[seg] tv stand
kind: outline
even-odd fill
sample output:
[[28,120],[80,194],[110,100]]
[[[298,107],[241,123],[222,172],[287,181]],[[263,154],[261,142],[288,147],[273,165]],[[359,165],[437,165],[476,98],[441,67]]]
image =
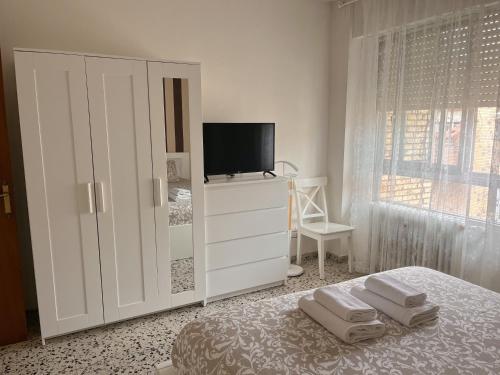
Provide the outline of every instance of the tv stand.
[[266,174],[270,174],[271,176],[276,177],[276,174],[271,171],[263,171],[263,176],[266,176]]
[[273,178],[256,173],[244,176],[212,178],[210,183],[204,185],[205,197],[205,226],[207,277],[206,295],[209,302],[222,298],[283,283],[286,279],[289,261],[288,238],[288,180],[280,176]]
[[[263,176],[270,175],[274,177],[278,177],[277,176],[274,172],[267,170],[265,171],[263,171]],[[226,178],[230,178],[231,179],[235,177],[235,174],[233,173],[228,173],[230,174],[226,174]],[[204,175],[204,182],[205,184],[210,182],[210,181],[207,175]]]

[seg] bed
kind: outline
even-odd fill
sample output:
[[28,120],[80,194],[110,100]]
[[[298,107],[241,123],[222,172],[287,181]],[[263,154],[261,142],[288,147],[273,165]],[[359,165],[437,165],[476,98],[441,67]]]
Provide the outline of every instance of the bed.
[[177,188],[191,190],[190,180],[184,179],[180,179],[174,182],[169,181],[168,185],[169,193],[168,203],[169,205],[169,226],[175,226],[192,224],[192,203],[191,199],[175,199],[171,198],[171,193]]
[[[311,291],[291,294],[243,306],[231,307],[222,312],[190,322],[181,331],[174,344],[170,362],[159,366],[159,374],[390,374],[500,374],[500,294],[436,271],[420,267],[407,267],[386,272],[427,292],[429,299],[439,304],[441,308],[438,319],[411,329],[403,326],[383,314],[379,314],[379,319],[386,324],[386,333],[383,337],[350,345],[342,342],[304,314],[297,306],[298,298]],[[337,284],[347,290],[354,285],[363,283],[365,276]]]

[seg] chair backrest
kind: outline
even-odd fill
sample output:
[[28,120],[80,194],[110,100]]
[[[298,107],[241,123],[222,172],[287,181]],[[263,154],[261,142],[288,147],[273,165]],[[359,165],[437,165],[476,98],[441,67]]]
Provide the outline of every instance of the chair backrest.
[[[300,226],[304,224],[304,220],[313,219],[323,219],[321,220],[328,223],[328,214],[325,190],[325,186],[327,185],[327,177],[314,177],[316,178],[294,179],[294,189],[297,207],[297,212]],[[320,195],[318,198],[318,192]]]

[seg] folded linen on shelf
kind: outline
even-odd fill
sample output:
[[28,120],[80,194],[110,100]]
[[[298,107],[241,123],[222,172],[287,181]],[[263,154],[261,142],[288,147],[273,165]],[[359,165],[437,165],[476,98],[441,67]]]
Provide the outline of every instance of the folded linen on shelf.
[[315,300],[324,307],[344,320],[350,322],[361,322],[374,320],[377,316],[377,311],[375,309],[351,294],[334,285],[329,286],[317,289],[313,294]]
[[381,322],[377,320],[374,320],[366,322],[347,322],[336,315],[314,300],[313,294],[303,296],[299,300],[299,307],[314,320],[343,341],[349,343],[355,343],[363,340],[380,337],[385,333],[385,325]]

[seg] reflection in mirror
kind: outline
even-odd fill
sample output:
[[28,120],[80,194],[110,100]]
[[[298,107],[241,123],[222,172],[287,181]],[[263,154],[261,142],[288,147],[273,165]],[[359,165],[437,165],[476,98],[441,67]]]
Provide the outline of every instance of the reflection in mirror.
[[192,228],[192,211],[191,188],[189,126],[189,102],[188,83],[187,79],[171,78],[163,78],[164,94],[165,128],[166,144],[168,191],[171,268],[171,292],[174,294],[194,289],[194,274]]

